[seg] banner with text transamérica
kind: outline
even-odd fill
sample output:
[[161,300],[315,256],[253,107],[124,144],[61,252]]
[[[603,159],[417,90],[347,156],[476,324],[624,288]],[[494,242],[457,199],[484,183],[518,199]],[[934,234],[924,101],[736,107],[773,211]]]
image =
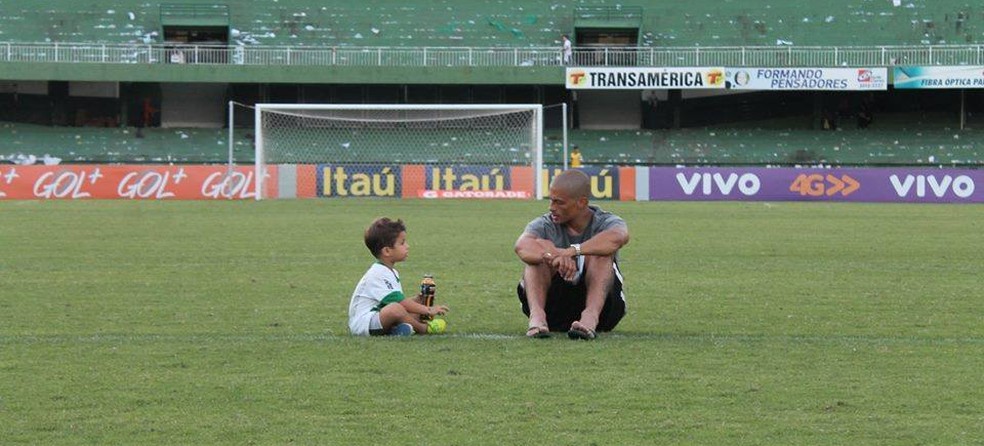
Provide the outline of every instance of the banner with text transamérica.
[[720,89],[725,87],[724,76],[725,71],[723,67],[665,67],[661,68],[647,67],[619,67],[615,68],[597,67],[568,67],[566,71],[566,85],[568,89]]

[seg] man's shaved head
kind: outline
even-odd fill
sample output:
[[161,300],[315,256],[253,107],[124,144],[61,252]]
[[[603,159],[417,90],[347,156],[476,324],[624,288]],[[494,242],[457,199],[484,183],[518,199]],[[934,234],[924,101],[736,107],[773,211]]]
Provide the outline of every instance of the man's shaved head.
[[566,170],[554,178],[551,184],[550,188],[563,192],[571,198],[576,199],[583,197],[589,199],[590,191],[590,179],[585,173],[579,170]]

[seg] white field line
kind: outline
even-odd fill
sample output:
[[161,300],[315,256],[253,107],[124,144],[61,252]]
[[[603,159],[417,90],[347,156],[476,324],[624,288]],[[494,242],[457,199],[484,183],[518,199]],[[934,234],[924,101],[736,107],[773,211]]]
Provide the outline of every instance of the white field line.
[[[984,345],[984,337],[947,337],[831,335],[827,336],[706,334],[640,333],[615,333],[600,333],[598,341],[614,341],[621,342],[648,341],[664,343],[741,344],[777,343],[783,344],[893,345]],[[214,334],[110,334],[76,335],[59,334],[45,335],[0,335],[0,345],[35,344],[96,344],[191,343],[214,342],[238,344],[280,342],[299,343],[322,342],[349,342],[363,339],[344,334],[322,333],[303,333],[276,335],[247,334],[243,335],[218,333]],[[497,333],[450,333],[443,335],[402,338],[379,337],[372,340],[397,339],[427,341],[440,341],[444,339],[490,341],[529,341],[521,331],[515,334]],[[566,333],[553,333],[552,339],[567,339]]]

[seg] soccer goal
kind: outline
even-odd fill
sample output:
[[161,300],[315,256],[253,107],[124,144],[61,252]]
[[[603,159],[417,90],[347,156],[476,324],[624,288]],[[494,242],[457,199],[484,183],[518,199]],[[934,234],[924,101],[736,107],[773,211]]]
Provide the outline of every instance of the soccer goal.
[[538,104],[451,105],[367,104],[257,104],[255,108],[255,171],[257,198],[328,197],[361,196],[413,198],[542,198],[541,178],[543,146],[543,107]]

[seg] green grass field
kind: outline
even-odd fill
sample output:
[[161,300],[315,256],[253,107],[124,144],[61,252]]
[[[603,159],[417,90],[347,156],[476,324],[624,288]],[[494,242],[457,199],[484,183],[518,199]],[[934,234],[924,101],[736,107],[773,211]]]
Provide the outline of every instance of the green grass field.
[[[546,210],[546,202],[314,200],[251,202],[0,202],[0,444],[450,444],[953,445],[984,444],[984,293],[980,284],[984,266],[984,206],[757,203],[599,203],[627,219],[633,240],[621,253],[630,313],[616,331],[593,342],[524,339],[526,323],[514,294],[521,267],[511,248],[527,221]],[[352,289],[372,260],[362,243],[362,231],[374,216],[403,217],[409,225],[410,260],[399,265],[406,291],[412,291],[423,273],[435,273],[439,300],[451,306],[448,336],[357,339],[347,335],[347,306]]]

